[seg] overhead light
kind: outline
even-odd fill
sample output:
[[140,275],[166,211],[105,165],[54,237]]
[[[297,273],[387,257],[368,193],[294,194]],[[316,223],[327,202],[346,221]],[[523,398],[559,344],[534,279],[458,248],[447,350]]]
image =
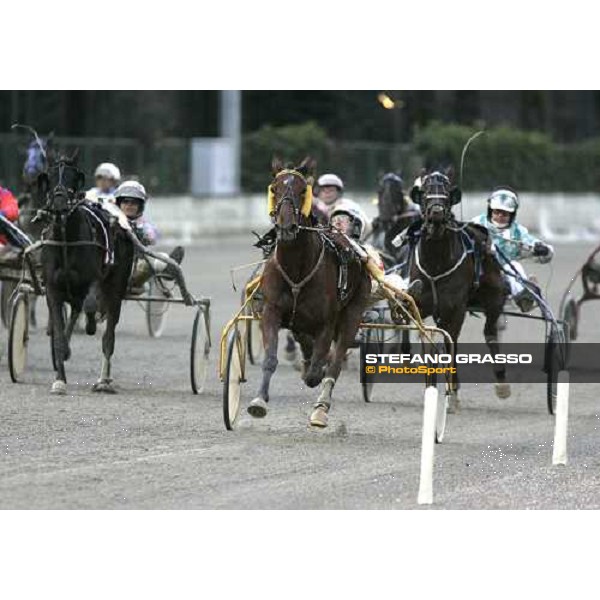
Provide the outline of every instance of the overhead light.
[[379,102],[385,109],[390,110],[396,108],[401,109],[405,104],[400,100],[395,100],[385,93],[383,92],[377,96]]

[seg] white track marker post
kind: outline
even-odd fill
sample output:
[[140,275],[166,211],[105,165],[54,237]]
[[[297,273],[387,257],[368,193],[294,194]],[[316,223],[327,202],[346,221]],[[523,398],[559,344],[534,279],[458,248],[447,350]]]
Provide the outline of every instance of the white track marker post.
[[557,401],[555,421],[555,428],[552,461],[553,465],[567,465],[567,442],[568,420],[569,388],[569,372],[564,370],[558,373],[557,394]]
[[421,462],[420,477],[418,499],[418,504],[432,504],[433,500],[433,469],[434,461],[435,431],[438,397],[438,391],[436,387],[430,386],[425,389],[424,400],[422,437]]

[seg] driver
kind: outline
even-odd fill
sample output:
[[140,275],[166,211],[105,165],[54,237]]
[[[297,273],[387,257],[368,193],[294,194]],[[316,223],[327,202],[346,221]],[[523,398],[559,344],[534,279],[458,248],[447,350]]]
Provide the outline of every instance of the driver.
[[[496,255],[507,277],[513,299],[522,312],[527,312],[531,311],[536,301],[534,296],[519,279],[528,280],[524,269],[518,260],[533,255],[541,264],[551,262],[554,252],[553,247],[530,234],[526,228],[518,223],[516,218],[519,207],[519,199],[517,193],[511,188],[504,186],[495,189],[487,200],[487,212],[476,217],[471,221],[484,226],[491,232],[495,249],[499,250]],[[529,281],[537,285],[535,278],[530,276]],[[520,278],[515,277],[515,271],[519,274]]]
[[313,203],[313,207],[318,214],[319,221],[327,222],[330,216],[331,211],[336,203],[341,200],[344,192],[344,185],[341,178],[335,174],[330,173],[321,175],[317,180],[316,193]]
[[[143,216],[148,197],[145,188],[142,184],[136,181],[125,181],[114,191],[115,205],[125,214],[134,233],[142,243],[147,246],[156,244],[158,237],[158,229]],[[137,294],[142,293],[144,284],[149,280],[154,273],[160,273],[174,278],[171,266],[157,259],[146,257],[141,257],[136,261],[132,277],[132,293]],[[180,265],[184,257],[184,248],[177,245],[168,256]]]
[[15,237],[12,224],[16,222],[19,216],[19,208],[17,200],[9,189],[0,186],[0,259],[7,261],[19,257],[13,246],[18,241],[18,236]]
[[[381,293],[380,285],[382,281],[397,291],[408,291],[408,282],[397,273],[385,274],[382,258],[375,248],[369,244],[359,242],[363,238],[368,218],[362,210],[353,203],[339,202],[332,211],[330,219],[330,225],[342,233],[351,241],[352,245],[364,263],[372,281],[372,286],[370,306],[386,297]],[[417,284],[411,291],[416,293]]]
[[90,189],[86,194],[86,200],[95,201],[103,203],[108,202],[114,203],[115,199],[114,194],[121,181],[121,174],[119,169],[115,164],[106,162],[99,164],[94,174],[96,186]]

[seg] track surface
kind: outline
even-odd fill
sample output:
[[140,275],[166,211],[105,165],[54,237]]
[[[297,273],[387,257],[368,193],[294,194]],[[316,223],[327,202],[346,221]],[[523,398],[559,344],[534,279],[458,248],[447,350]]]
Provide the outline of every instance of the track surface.
[[[118,332],[114,375],[122,393],[115,396],[93,394],[90,389],[100,367],[100,339],[76,334],[72,345],[73,357],[67,365],[70,396],[53,398],[48,392],[52,379],[48,341],[42,329],[31,334],[27,384],[11,385],[4,351],[0,363],[0,508],[241,508],[248,509],[385,508],[416,508],[423,392],[420,386],[377,385],[374,402],[367,406],[361,398],[356,359],[352,359],[337,386],[329,430],[308,431],[307,418],[317,392],[304,388],[296,371],[282,360],[273,381],[269,417],[257,422],[244,413],[236,432],[226,432],[222,422],[221,386],[216,374],[217,343],[221,327],[238,306],[239,293],[231,289],[228,267],[260,259],[249,237],[215,240],[188,250],[184,265],[191,290],[213,297],[212,330],[214,341],[211,369],[204,396],[192,396],[189,381],[189,348],[193,311],[177,305],[170,310],[165,335],[156,341],[147,337],[143,310],[133,302],[125,308]],[[553,421],[546,412],[544,385],[513,385],[513,395],[506,401],[496,399],[491,385],[463,385],[461,415],[449,416],[445,443],[436,448],[433,508],[600,508],[600,385],[571,386],[569,466],[551,467]],[[555,310],[568,280],[590,251],[589,245],[558,247],[548,294]],[[542,324],[513,320],[504,339],[518,341],[542,341]],[[600,341],[599,304],[585,304],[580,341]],[[470,317],[463,332],[465,341],[481,341],[483,321]],[[251,367],[243,398],[249,402],[258,382],[259,368]],[[529,266],[544,283],[551,271],[547,266]],[[2,350],[6,350],[7,332],[0,329]],[[41,321],[45,323],[45,307],[41,307]]]

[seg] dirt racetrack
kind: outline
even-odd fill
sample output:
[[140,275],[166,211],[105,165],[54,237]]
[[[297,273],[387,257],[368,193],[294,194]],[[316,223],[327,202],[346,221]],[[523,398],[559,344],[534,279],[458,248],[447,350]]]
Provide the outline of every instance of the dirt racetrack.
[[[251,236],[212,240],[187,250],[184,268],[191,291],[212,297],[213,357],[205,394],[192,396],[189,381],[189,348],[193,311],[180,306],[171,308],[163,338],[149,339],[142,310],[133,302],[125,308],[117,334],[116,361],[112,372],[121,390],[118,395],[96,395],[90,391],[100,368],[100,339],[77,334],[72,345],[73,357],[67,365],[69,395],[55,398],[48,393],[52,379],[48,340],[42,327],[32,333],[26,384],[11,384],[6,361],[7,330],[1,329],[0,390],[0,508],[230,508],[234,509],[415,508],[418,484],[422,409],[422,386],[378,385],[371,405],[362,400],[355,357],[336,387],[329,429],[322,431],[307,430],[307,419],[316,391],[304,389],[297,372],[282,360],[274,378],[269,417],[258,422],[244,413],[237,430],[229,433],[223,426],[221,398],[222,387],[216,374],[217,344],[221,327],[238,306],[239,294],[231,289],[228,267],[261,258],[251,246]],[[545,385],[515,385],[508,401],[495,398],[492,386],[465,384],[462,390],[462,414],[449,416],[445,443],[437,447],[434,477],[434,508],[600,508],[600,384],[572,385],[570,397],[569,464],[565,467],[551,467],[553,420],[546,412]],[[556,311],[562,290],[592,248],[582,245],[557,246],[553,266],[530,266],[543,284],[553,270],[547,297]],[[600,303],[584,305],[579,341],[600,341]],[[543,326],[538,323],[512,321],[506,334],[507,341],[543,341]],[[462,339],[481,342],[483,321],[469,317]],[[243,398],[249,402],[258,383],[259,369],[251,366]],[[45,307],[41,307],[41,322],[45,323]]]

